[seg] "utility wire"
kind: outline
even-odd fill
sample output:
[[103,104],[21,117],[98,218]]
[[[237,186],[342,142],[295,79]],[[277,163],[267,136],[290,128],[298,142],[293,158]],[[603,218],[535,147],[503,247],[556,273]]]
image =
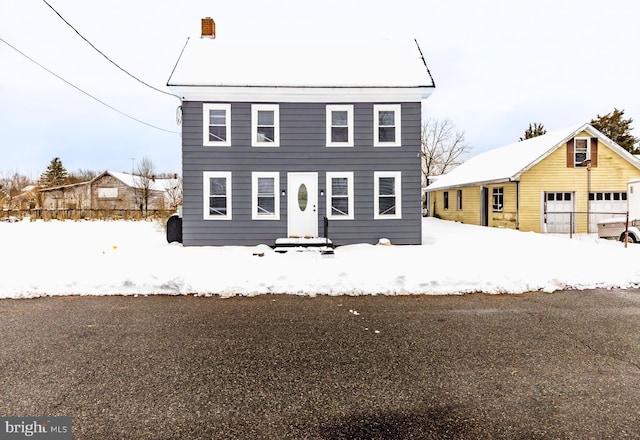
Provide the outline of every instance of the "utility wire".
[[105,54],[100,50],[85,37],[72,25],[52,6],[45,0],[42,0],[51,10],[79,36],[96,51],[101,55],[108,61],[120,70],[132,78],[144,85],[158,92],[171,96],[175,97],[181,101],[180,96],[165,91],[157,88],[149,84],[130,73],[112,60]]
[[155,129],[166,132],[179,135],[180,133],[162,128],[148,123],[129,115],[106,103],[98,98],[83,90],[41,64],[18,49],[9,43],[0,36],[0,41],[2,42],[26,58],[46,71],[72,87],[89,97],[112,110],[124,116],[137,122]]

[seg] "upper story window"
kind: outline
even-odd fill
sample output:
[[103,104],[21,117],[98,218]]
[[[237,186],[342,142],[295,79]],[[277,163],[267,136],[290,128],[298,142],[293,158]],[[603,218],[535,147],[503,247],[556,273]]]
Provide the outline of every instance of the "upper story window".
[[252,146],[278,147],[280,144],[279,109],[277,104],[273,105],[261,104],[262,105],[254,104],[252,107]]
[[401,200],[401,172],[374,172],[374,219],[398,219],[402,217]]
[[574,151],[574,167],[586,167],[588,164],[588,160],[590,160],[590,138],[575,138]]
[[326,142],[327,146],[337,146],[352,147],[354,144],[354,126],[353,105],[326,105]]
[[334,220],[342,219],[347,220],[354,218],[354,199],[353,172],[327,172],[326,176],[327,196],[327,206],[326,210],[328,218]]
[[203,201],[204,205],[203,218],[206,220],[231,220],[231,172],[203,172]]
[[277,220],[280,218],[279,179],[279,172],[252,172],[252,220]]
[[203,146],[231,146],[231,104],[211,104],[205,103],[203,106]]
[[391,105],[374,105],[374,146],[401,146],[401,105],[397,104]]

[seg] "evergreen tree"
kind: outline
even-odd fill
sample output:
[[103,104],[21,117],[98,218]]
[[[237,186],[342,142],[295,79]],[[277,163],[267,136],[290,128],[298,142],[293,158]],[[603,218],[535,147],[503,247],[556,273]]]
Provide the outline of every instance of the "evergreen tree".
[[39,181],[39,185],[44,188],[58,186],[66,184],[68,180],[68,172],[62,164],[61,159],[57,157],[52,159],[47,169],[40,177]]
[[521,141],[532,138],[542,135],[546,134],[546,130],[542,124],[534,123],[533,126],[530,122],[528,129],[525,132],[524,137],[520,137],[518,141]]
[[630,153],[635,154],[640,152],[636,144],[640,141],[630,133],[632,129],[631,124],[633,122],[632,118],[623,119],[624,111],[615,108],[612,112],[606,115],[602,116],[598,114],[596,119],[592,119],[590,123],[593,126]]

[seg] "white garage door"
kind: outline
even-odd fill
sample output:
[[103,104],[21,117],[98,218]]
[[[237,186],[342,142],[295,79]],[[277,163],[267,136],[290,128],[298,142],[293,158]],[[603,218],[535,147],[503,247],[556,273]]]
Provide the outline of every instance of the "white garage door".
[[597,233],[597,222],[603,219],[624,216],[627,210],[627,196],[626,192],[591,192],[589,196],[589,233]]
[[572,214],[574,210],[574,195],[570,192],[546,192],[544,195],[543,231],[550,233],[569,233],[575,231],[575,219]]

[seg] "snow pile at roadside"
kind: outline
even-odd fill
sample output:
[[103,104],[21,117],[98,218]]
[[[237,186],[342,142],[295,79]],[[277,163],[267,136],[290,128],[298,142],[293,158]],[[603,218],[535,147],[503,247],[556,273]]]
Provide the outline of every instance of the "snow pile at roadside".
[[323,256],[315,252],[293,252],[278,254],[266,245],[251,247],[184,247],[178,243],[166,244],[163,225],[155,222],[95,221],[65,222],[23,221],[15,223],[0,223],[2,250],[0,257],[0,298],[25,298],[52,295],[210,294],[223,296],[286,293],[302,295],[424,294],[509,293],[571,289],[635,287],[640,284],[640,245],[630,245],[626,249],[622,243],[598,239],[595,235],[566,236],[548,235],[474,226],[428,218],[423,221],[423,244],[419,246],[378,246],[363,244],[338,247],[333,256]]

